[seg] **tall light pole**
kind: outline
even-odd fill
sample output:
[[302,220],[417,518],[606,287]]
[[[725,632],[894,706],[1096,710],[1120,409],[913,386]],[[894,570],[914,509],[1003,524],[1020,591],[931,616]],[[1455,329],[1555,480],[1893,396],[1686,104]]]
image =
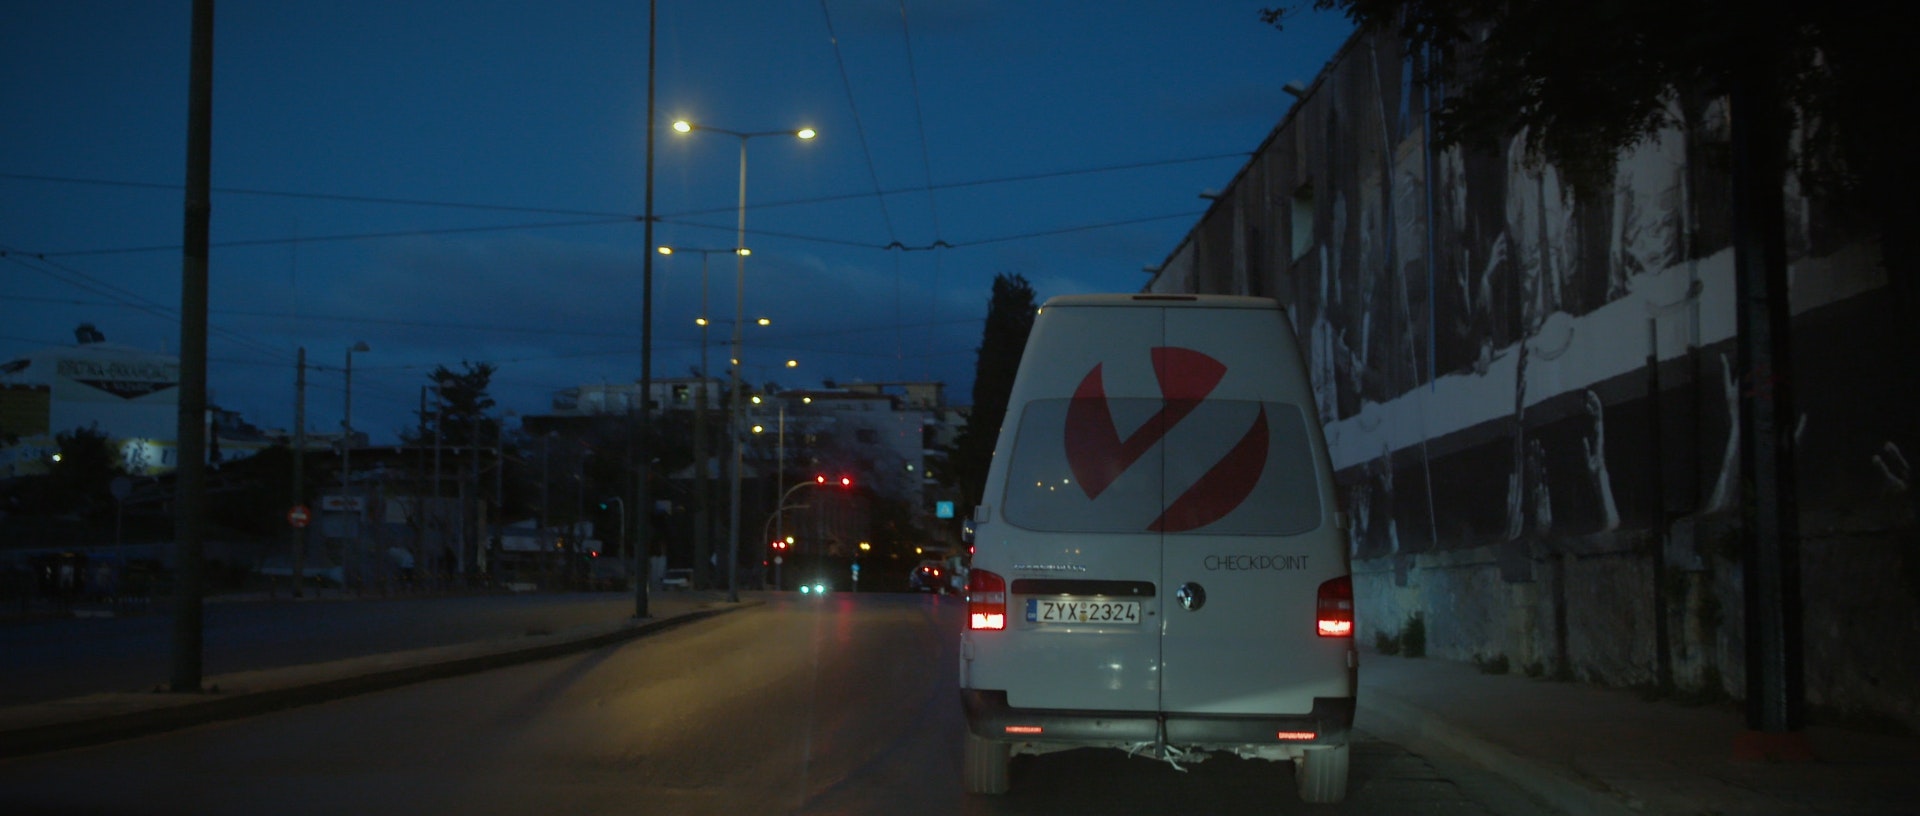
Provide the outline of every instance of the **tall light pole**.
[[712,321],[709,317],[708,288],[708,264],[710,254],[722,252],[744,256],[751,253],[745,246],[725,249],[677,247],[663,245],[657,248],[658,254],[669,256],[678,252],[692,252],[701,254],[700,291],[700,308],[695,322],[700,328],[700,347],[699,382],[695,397],[693,457],[696,464],[694,503],[695,507],[695,540],[694,565],[695,585],[704,588],[710,586],[712,545],[711,541],[709,468],[706,447],[706,423],[709,374],[708,361],[708,331]]
[[355,505],[352,490],[350,456],[354,441],[354,433],[352,425],[352,362],[354,352],[370,352],[369,344],[359,341],[346,349],[344,373],[344,393],[342,467],[342,487],[350,517],[349,530],[348,558],[357,561],[359,557],[359,510]]
[[[738,556],[740,528],[740,489],[742,456],[739,423],[740,410],[739,365],[741,357],[741,327],[744,320],[744,253],[736,254],[736,315],[732,338],[732,365],[730,371],[730,395],[729,439],[734,446],[733,471],[731,475],[728,544],[728,601],[738,603]],[[796,130],[744,132],[693,124],[685,119],[673,123],[674,130],[684,134],[699,130],[715,132],[737,137],[740,142],[736,247],[745,247],[745,214],[747,167],[747,144],[751,138],[762,136],[793,136],[803,140],[812,140],[818,134],[811,127]]]

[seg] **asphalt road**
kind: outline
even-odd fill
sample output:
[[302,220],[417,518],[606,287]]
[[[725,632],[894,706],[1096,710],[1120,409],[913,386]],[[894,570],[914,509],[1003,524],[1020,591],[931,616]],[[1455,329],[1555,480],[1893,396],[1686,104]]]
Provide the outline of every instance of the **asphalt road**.
[[596,651],[124,742],[0,762],[0,812],[128,814],[393,814],[710,813],[983,814],[1378,813],[1518,814],[1542,812],[1497,779],[1445,757],[1422,757],[1363,733],[1355,746],[1351,798],[1340,809],[1299,805],[1288,766],[1222,757],[1179,771],[1165,764],[1092,749],[1015,759],[1013,792],[1003,797],[970,797],[961,792],[955,642],[962,610],[956,599],[903,595],[770,596],[768,603]]

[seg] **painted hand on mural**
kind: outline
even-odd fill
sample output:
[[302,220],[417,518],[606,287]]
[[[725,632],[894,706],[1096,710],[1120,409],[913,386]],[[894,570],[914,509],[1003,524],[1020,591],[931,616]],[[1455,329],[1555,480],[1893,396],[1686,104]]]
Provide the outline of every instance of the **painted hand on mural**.
[[1905,493],[1912,483],[1912,469],[1898,447],[1891,440],[1883,443],[1882,452],[1871,457],[1871,461],[1885,480],[1885,492],[1890,494]]
[[1594,432],[1591,438],[1582,440],[1588,469],[1595,481],[1603,513],[1603,531],[1612,531],[1620,526],[1620,517],[1614,497],[1607,468],[1605,444],[1604,409],[1602,401],[1593,390],[1588,390],[1585,395],[1585,406],[1594,423]]
[[1381,494],[1385,498],[1386,516],[1386,533],[1388,540],[1388,553],[1397,553],[1401,550],[1397,532],[1397,522],[1392,511],[1396,504],[1394,500],[1394,471],[1392,449],[1383,443],[1379,463]]
[[1530,499],[1532,503],[1533,519],[1536,533],[1544,537],[1551,533],[1553,518],[1551,498],[1547,475],[1546,457],[1543,444],[1538,438],[1528,440],[1528,473],[1531,484]]
[[1722,459],[1720,472],[1705,510],[1709,512],[1725,508],[1731,501],[1739,464],[1740,415],[1739,410],[1740,389],[1733,372],[1732,363],[1726,355],[1721,354],[1724,399],[1729,420],[1729,428]]

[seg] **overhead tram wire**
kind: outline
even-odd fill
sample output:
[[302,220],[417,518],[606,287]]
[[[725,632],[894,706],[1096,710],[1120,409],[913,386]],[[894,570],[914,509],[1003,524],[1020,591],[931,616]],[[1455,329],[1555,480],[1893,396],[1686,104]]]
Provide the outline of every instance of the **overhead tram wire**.
[[[1087,231],[1174,219],[1195,219],[1205,213],[1186,212],[1077,225],[1039,231],[956,242],[937,240],[925,245],[910,246],[897,242],[886,245],[843,239],[827,238],[775,231],[748,229],[747,234],[781,238],[799,241],[886,251],[917,252],[955,249]],[[698,229],[734,231],[734,227],[673,219],[662,219],[666,222]]]
[[[800,206],[856,199],[874,195],[895,195],[915,192],[956,189],[1045,180],[1077,176],[1234,159],[1244,161],[1254,154],[1244,151],[1184,158],[1143,161],[1093,167],[952,182],[934,183],[921,186],[886,189],[878,192],[840,193],[776,201],[765,201],[750,205],[749,209],[765,209],[788,206]],[[709,207],[674,213],[673,217],[685,217],[733,212],[733,208]]]
[[[930,155],[923,111],[922,97],[917,80],[917,68],[905,0],[899,0],[901,27],[907,57],[910,86],[912,91],[916,126],[921,152],[923,176],[934,239],[938,243],[944,243],[944,236],[940,224],[936,196],[933,190]],[[943,253],[935,253],[933,257],[934,269],[933,279],[928,288],[928,322],[937,318],[939,288],[943,275]],[[898,329],[896,332],[896,370],[904,367],[904,350],[901,346]],[[930,328],[926,336],[927,351],[931,353],[935,335]],[[932,376],[930,368],[924,368],[922,378],[930,380]],[[899,320],[896,294],[896,326]],[[898,275],[896,271],[896,292],[898,287]]]
[[[885,194],[882,192],[870,146],[866,138],[862,121],[826,0],[820,0],[820,6],[845,94],[854,119],[856,135],[868,170],[871,184],[878,203],[888,239],[891,244],[898,244],[899,240],[889,212]],[[895,327],[896,351],[899,347],[900,301],[902,275],[900,261],[897,255],[893,262],[894,308],[893,322]]]

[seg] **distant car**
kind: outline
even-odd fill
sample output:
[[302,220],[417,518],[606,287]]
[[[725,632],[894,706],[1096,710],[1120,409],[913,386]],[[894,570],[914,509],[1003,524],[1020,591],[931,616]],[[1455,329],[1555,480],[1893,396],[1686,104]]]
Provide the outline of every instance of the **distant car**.
[[804,595],[826,595],[832,588],[830,584],[824,580],[816,579],[815,581],[803,583],[797,588],[799,592]]
[[931,592],[944,594],[951,589],[949,570],[941,562],[928,560],[920,563],[909,576],[910,588],[916,592]]
[[668,569],[663,572],[660,582],[664,588],[684,590],[690,588],[692,569],[678,568],[676,569]]

